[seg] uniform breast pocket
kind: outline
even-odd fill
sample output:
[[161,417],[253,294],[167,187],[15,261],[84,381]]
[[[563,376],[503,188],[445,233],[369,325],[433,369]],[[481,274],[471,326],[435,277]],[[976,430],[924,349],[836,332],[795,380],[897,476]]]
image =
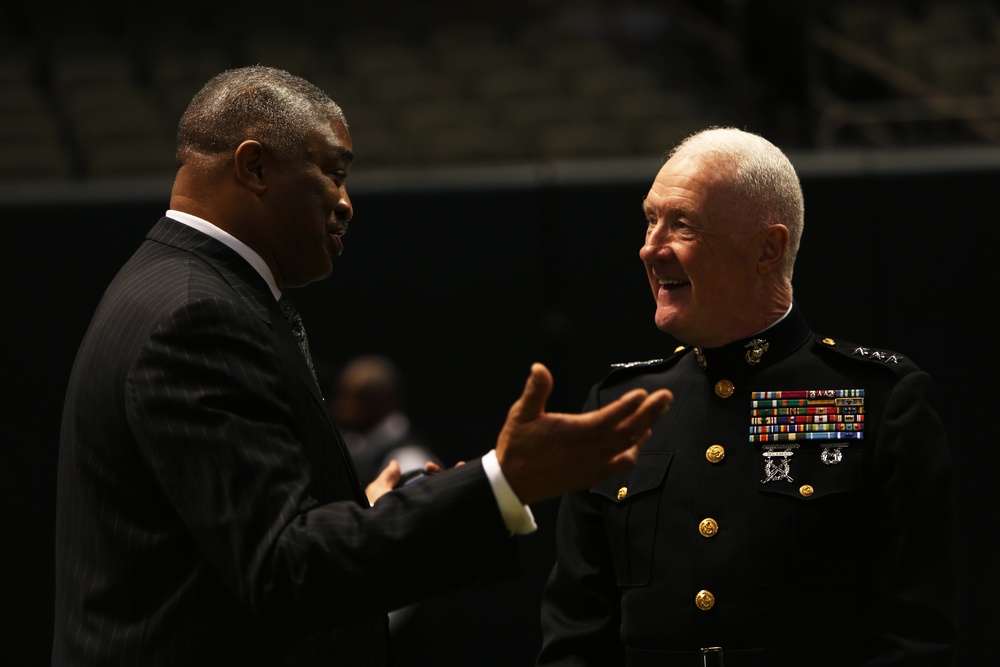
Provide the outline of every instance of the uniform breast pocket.
[[642,452],[635,467],[624,475],[614,477],[592,488],[591,492],[604,499],[604,517],[609,546],[614,563],[617,583],[624,587],[644,586],[649,582],[653,548],[655,541],[661,491],[673,457],[673,452]]
[[869,529],[864,498],[864,451],[858,446],[845,446],[804,444],[796,448],[762,448],[755,454],[754,481],[757,490],[754,506],[754,539],[759,581],[766,586],[784,586],[791,582],[808,582],[810,586],[837,588],[849,583],[845,578],[853,569],[845,565],[855,561],[864,546]]
[[761,492],[785,495],[805,501],[816,501],[825,497],[851,491],[861,485],[863,476],[863,453],[860,447],[835,443],[819,446],[811,444],[795,445],[786,443],[782,445],[761,447],[757,454],[754,469],[756,489]]

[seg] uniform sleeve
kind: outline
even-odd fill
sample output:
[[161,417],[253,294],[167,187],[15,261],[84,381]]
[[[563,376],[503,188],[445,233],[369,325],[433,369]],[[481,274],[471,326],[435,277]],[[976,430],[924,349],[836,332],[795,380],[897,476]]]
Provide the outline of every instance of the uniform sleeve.
[[[625,664],[624,650],[620,637],[620,594],[614,578],[614,568],[606,537],[603,517],[597,504],[604,500],[599,496],[584,491],[565,495],[560,504],[556,532],[557,559],[543,592],[541,611],[542,645],[537,663],[538,667],[614,667]],[[583,410],[598,409],[599,403],[596,386]]]
[[876,554],[878,593],[868,626],[873,628],[873,657],[865,665],[893,665],[946,667],[952,664],[957,636],[958,559],[957,517],[951,459],[945,430],[931,403],[933,388],[930,377],[921,371],[904,376],[893,391],[886,406],[873,465],[877,513],[872,518],[877,524],[873,549]]
[[547,667],[613,667],[625,664],[623,646],[618,632],[621,626],[619,595],[613,576],[614,570],[604,536],[603,517],[589,503],[586,491],[564,496],[560,506],[557,527],[557,560],[544,589],[541,612],[542,646],[537,665]]

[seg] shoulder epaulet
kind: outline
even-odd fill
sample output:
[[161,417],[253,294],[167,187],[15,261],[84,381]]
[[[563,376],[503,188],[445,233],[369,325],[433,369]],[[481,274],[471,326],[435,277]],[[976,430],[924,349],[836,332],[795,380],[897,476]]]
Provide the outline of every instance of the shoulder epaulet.
[[614,363],[610,364],[610,373],[621,371],[639,369],[643,370],[662,365],[666,365],[681,357],[687,348],[682,345],[676,348],[673,354],[665,358]]
[[898,375],[902,376],[919,369],[917,365],[909,358],[895,351],[861,345],[825,336],[815,336],[815,342],[820,348],[834,352],[860,362],[866,362],[880,365],[892,370]]

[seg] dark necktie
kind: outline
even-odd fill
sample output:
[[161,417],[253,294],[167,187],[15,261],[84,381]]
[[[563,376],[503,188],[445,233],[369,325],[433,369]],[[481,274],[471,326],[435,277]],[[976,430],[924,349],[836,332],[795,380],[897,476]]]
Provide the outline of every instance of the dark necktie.
[[315,382],[319,386],[310,351],[308,340],[302,318],[295,305],[286,297],[282,296],[278,301],[278,305],[288,321],[290,325],[292,333],[304,357]]

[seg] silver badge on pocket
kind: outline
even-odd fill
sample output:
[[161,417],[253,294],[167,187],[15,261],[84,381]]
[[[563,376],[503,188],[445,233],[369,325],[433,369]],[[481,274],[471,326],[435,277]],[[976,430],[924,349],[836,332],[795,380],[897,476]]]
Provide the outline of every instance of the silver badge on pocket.
[[843,459],[842,447],[843,449],[848,445],[839,443],[835,446],[829,446],[822,449],[820,456],[821,461],[826,465],[838,465]]
[[785,443],[781,445],[763,446],[764,450],[762,454],[765,458],[765,478],[761,481],[765,484],[774,481],[783,481],[792,482],[793,479],[790,473],[790,462],[795,450],[799,445]]

